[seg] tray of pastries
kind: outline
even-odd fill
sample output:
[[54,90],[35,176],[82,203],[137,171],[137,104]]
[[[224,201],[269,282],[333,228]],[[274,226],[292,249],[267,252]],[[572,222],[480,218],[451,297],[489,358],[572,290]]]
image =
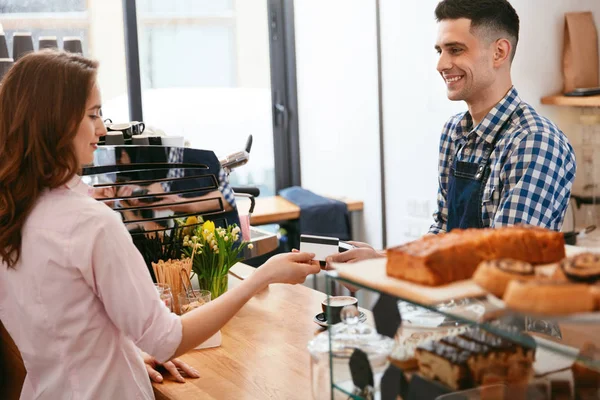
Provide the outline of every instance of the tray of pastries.
[[[538,370],[540,363],[548,363],[549,359],[538,357],[545,349],[534,346],[524,347],[479,329],[474,329],[455,335],[429,341],[416,348],[417,373],[428,380],[440,382],[453,392],[437,399],[481,399],[485,398],[496,399],[600,399],[600,372],[579,361],[572,362],[553,371],[540,374]],[[599,353],[600,349],[588,344],[583,347],[579,355],[595,358],[591,353]]]
[[553,264],[542,266],[537,266],[521,261],[510,259],[502,259],[485,261],[480,263],[473,276],[473,281],[489,293],[489,299],[497,305],[515,311],[532,315],[549,316],[565,320],[600,322],[600,273],[600,254],[589,252],[581,249],[570,251],[571,255]]
[[412,242],[387,250],[386,272],[388,276],[428,286],[439,286],[470,279],[480,263],[487,260],[510,258],[536,265],[557,262],[565,257],[565,246],[563,234],[542,228],[525,226],[511,226],[507,227],[482,229],[455,229],[448,233],[426,236]]
[[589,253],[583,249],[565,245],[562,233],[536,227],[522,226],[512,226],[493,229],[456,229],[449,233],[426,236],[410,243],[387,250],[387,257],[350,264],[335,264],[336,273],[341,277],[373,289],[383,291],[409,301],[428,306],[457,299],[479,297],[489,295],[496,306],[534,315],[576,316],[594,320],[600,318],[600,254]]
[[341,277],[373,289],[379,290],[426,306],[461,298],[485,296],[488,292],[471,279],[478,266],[482,261],[508,257],[534,265],[554,263],[564,258],[566,254],[563,234],[541,228],[518,226],[493,229],[456,229],[449,233],[426,236],[404,245],[387,249],[387,257],[348,264],[335,264],[336,273]]

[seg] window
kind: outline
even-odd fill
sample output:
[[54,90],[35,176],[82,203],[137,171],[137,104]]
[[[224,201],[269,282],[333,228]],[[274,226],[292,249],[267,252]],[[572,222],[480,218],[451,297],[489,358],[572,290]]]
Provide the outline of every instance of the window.
[[4,0],[0,4],[0,22],[5,34],[10,55],[12,52],[12,39],[15,32],[31,32],[35,50],[38,48],[39,38],[43,36],[56,36],[59,48],[63,47],[63,38],[69,36],[81,37],[84,55],[97,59],[100,63],[98,80],[103,96],[104,114],[118,113],[122,112],[128,114],[127,92],[122,4],[120,0]]
[[159,0],[137,0],[137,8],[143,115],[147,126],[162,130],[171,136],[184,136],[192,147],[212,150],[221,158],[244,148],[248,135],[252,134],[254,139],[249,163],[231,174],[230,180],[233,185],[247,184],[259,186],[264,196],[274,194],[275,186],[270,68],[267,15],[267,2],[263,0],[180,0],[167,2]]
[[[161,130],[172,136],[183,136],[193,147],[213,150],[220,159],[244,148],[248,135],[252,134],[254,139],[249,163],[231,173],[230,180],[233,185],[257,185],[265,196],[275,193],[275,182],[271,86],[267,0],[137,0],[138,36],[143,113],[147,128]],[[12,49],[12,37],[15,32],[31,32],[36,49],[39,36],[56,36],[60,48],[64,36],[76,36],[82,39],[84,54],[100,61],[99,80],[103,98],[103,115],[115,122],[129,121],[123,14],[123,0],[5,0],[0,3],[0,22],[5,30],[10,53]]]

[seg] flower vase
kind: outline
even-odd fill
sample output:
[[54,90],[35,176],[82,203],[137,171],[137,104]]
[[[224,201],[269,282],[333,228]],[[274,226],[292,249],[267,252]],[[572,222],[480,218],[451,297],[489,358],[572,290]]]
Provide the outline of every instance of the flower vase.
[[227,291],[228,287],[228,273],[218,276],[202,276],[198,275],[199,288],[210,291],[212,300],[216,299],[218,297]]

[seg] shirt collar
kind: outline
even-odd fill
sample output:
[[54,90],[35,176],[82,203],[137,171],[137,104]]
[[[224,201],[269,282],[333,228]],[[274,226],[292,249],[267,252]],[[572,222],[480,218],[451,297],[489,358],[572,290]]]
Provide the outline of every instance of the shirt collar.
[[451,134],[452,141],[455,141],[463,137],[465,133],[470,133],[474,132],[482,139],[491,144],[493,143],[494,138],[501,128],[521,102],[517,91],[513,86],[507,93],[492,109],[476,127],[472,128],[472,117],[468,111],[464,114],[457,127]]
[[74,175],[66,184],[67,188],[76,192],[87,196],[91,196],[93,192],[93,188],[84,183],[80,176],[78,175]]

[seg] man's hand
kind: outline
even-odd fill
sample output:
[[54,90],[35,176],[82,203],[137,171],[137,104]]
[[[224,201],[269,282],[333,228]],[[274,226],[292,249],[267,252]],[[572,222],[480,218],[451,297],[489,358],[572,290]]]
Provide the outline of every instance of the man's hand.
[[376,251],[373,247],[365,243],[351,241],[347,243],[349,243],[356,247],[356,248],[340,253],[330,256],[326,259],[328,267],[330,267],[332,263],[351,263],[374,258],[385,257],[385,253]]
[[176,358],[169,361],[161,365],[155,358],[144,352],[140,351],[144,361],[147,372],[152,381],[159,383],[163,382],[163,376],[155,369],[162,365],[178,382],[185,383],[185,380],[181,374],[180,370],[186,374],[189,378],[199,378],[200,376],[196,370],[184,362]]

